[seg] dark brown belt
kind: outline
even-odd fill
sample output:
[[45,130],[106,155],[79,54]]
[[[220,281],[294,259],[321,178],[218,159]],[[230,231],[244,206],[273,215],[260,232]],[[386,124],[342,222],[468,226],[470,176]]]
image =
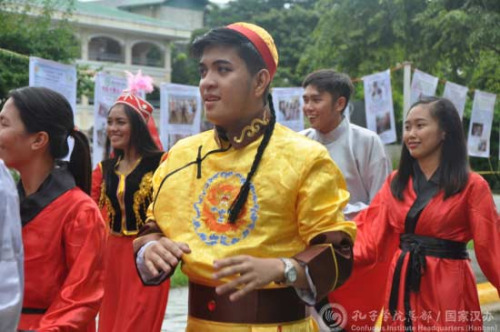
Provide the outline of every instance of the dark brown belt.
[[196,318],[206,320],[227,323],[250,324],[267,324],[291,322],[301,320],[307,317],[305,304],[300,299],[292,287],[269,289],[261,289],[253,291],[242,298],[234,302],[229,300],[229,294],[219,295],[215,293],[215,287],[206,286],[190,282],[189,285],[189,315]]

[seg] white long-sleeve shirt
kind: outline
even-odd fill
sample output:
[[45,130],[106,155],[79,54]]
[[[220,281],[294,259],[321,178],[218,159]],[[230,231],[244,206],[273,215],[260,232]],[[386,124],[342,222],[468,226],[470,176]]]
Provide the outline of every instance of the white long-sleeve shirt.
[[344,211],[346,219],[353,219],[359,212],[367,207],[375,195],[382,186],[386,178],[390,173],[392,169],[391,163],[384,149],[384,146],[377,134],[365,128],[350,123],[348,119],[344,117],[339,126],[327,134],[323,134],[312,128],[301,131],[303,135],[319,142],[327,148],[333,160],[340,169],[344,176],[350,196],[350,200]]
[[10,332],[16,331],[22,307],[22,297],[24,285],[23,264],[23,250],[20,215],[19,201],[15,184],[10,173],[4,164],[0,159],[0,331]]

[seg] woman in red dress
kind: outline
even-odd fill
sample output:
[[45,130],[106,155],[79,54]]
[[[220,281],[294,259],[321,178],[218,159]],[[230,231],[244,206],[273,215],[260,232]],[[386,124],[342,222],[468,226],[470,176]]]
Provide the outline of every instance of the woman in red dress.
[[459,115],[452,103],[446,99],[433,97],[418,102],[409,110],[404,126],[402,154],[399,169],[390,176],[369,207],[357,217],[359,229],[357,242],[355,246],[355,265],[376,264],[380,261],[391,261],[384,302],[383,330],[398,331],[452,331],[482,331],[482,320],[474,275],[465,245],[473,239],[475,253],[482,271],[495,288],[500,289],[500,224],[488,183],[479,175],[469,170],[466,143]]
[[[73,113],[69,102],[58,93],[45,88],[27,87],[12,91],[0,114],[0,156],[8,166],[19,170],[21,179],[18,185],[24,249],[25,286],[22,313],[18,329],[42,331],[95,331],[95,320],[103,295],[104,262],[103,258],[106,236],[105,225],[95,202],[89,197],[91,169],[88,141],[83,133],[74,130]],[[69,153],[68,136],[74,138],[74,146],[68,163],[61,160]]]
[[169,288],[169,282],[158,286],[145,286],[139,277],[135,265],[132,243],[146,219],[146,211],[152,199],[152,175],[166,154],[159,149],[148,129],[148,122],[151,129],[153,106],[138,96],[138,92],[131,87],[122,94],[111,108],[108,115],[107,136],[107,147],[113,148],[113,158],[102,161],[93,172],[92,197],[98,203],[109,226],[109,231],[106,255],[105,293],[99,317],[99,331],[110,332],[160,331],[165,313]]

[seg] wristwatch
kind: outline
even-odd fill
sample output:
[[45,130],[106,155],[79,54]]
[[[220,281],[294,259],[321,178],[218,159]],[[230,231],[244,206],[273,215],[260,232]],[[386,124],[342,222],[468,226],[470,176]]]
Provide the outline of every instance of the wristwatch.
[[280,260],[284,263],[285,267],[284,272],[284,279],[283,283],[288,284],[293,284],[297,279],[297,271],[294,265],[293,264],[291,259],[287,258],[280,258]]

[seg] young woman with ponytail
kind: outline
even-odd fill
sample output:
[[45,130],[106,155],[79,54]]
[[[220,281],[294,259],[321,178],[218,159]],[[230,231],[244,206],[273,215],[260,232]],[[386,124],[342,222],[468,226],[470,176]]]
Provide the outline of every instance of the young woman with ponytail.
[[[95,331],[95,318],[99,309],[103,294],[103,255],[106,237],[105,226],[97,206],[89,196],[91,183],[91,168],[88,142],[84,134],[75,129],[71,106],[63,96],[49,89],[37,87],[24,87],[10,92],[9,97],[0,113],[0,156],[6,165],[19,171],[21,179],[18,184],[24,249],[25,290],[19,330],[54,331]],[[74,146],[68,162],[62,160],[69,153],[68,136],[74,138]]]
[[223,28],[214,29],[193,42],[192,52],[199,60],[200,82],[199,87],[208,119],[216,128],[180,141],[170,150],[168,159],[160,165],[153,178],[154,199],[149,209],[149,222],[134,243],[137,253],[136,262],[144,282],[158,283],[165,279],[182,260],[182,271],[189,277],[189,306],[187,331],[223,332],[228,331],[318,331],[314,321],[306,314],[306,303],[314,303],[343,282],[349,274],[352,263],[352,244],[355,231],[354,223],[344,221],[342,210],[349,197],[341,174],[323,146],[276,123],[276,116],[268,90],[278,63],[277,51],[271,36],[263,28],[247,23],[236,23]]

